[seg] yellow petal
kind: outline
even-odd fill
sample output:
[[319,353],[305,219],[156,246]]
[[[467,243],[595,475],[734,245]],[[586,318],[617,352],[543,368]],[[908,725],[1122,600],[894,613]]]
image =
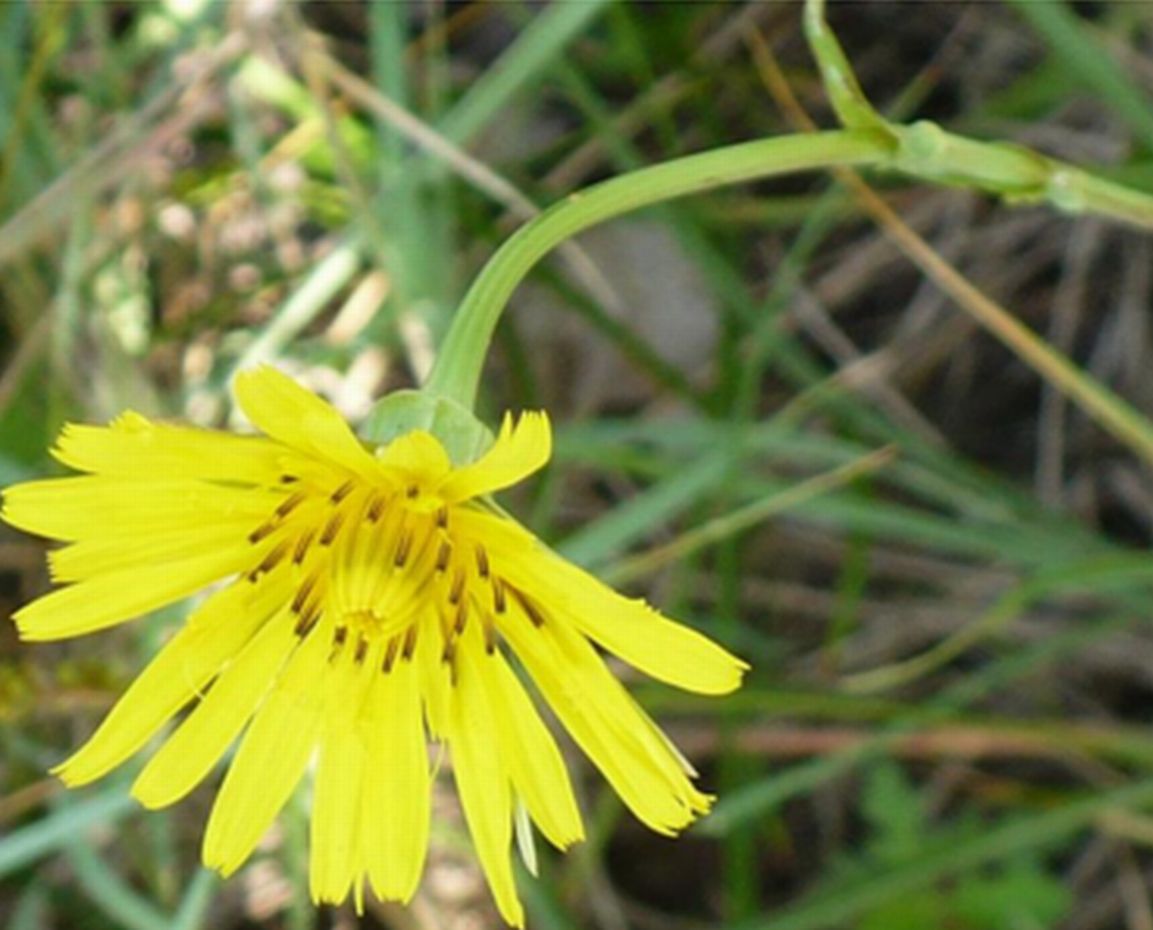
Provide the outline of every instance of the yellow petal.
[[29,482],[6,488],[3,493],[3,519],[17,528],[46,537],[71,541],[87,539],[129,539],[157,533],[175,533],[224,519],[248,519],[256,527],[279,499],[257,489],[224,486],[189,480],[156,480],[86,475]]
[[748,665],[701,634],[660,614],[642,601],[621,596],[588,573],[554,553],[511,518],[460,508],[453,512],[453,524],[462,535],[482,540],[495,565],[494,572],[526,595],[543,614],[557,616],[646,674],[690,691],[709,694],[725,694],[737,688]]
[[449,731],[449,709],[453,691],[452,674],[449,664],[443,661],[444,641],[441,631],[441,620],[430,610],[424,616],[417,618],[416,622],[422,625],[422,635],[418,638],[413,662],[422,698],[425,718],[430,736],[435,740],[446,739]]
[[121,697],[89,741],[75,754],[53,771],[69,786],[82,785],[102,776],[139,750],[178,710],[198,693],[228,659],[239,652],[253,632],[268,616],[259,602],[252,602],[253,592],[247,583],[235,584],[216,593],[191,615],[185,627],[174,636]]
[[447,502],[459,502],[513,485],[543,467],[551,457],[551,428],[546,414],[542,412],[524,412],[514,425],[511,416],[506,414],[499,435],[491,448],[476,462],[455,470],[444,480],[439,489],[441,495]]
[[517,792],[545,836],[556,846],[563,849],[584,838],[583,827],[566,768],[556,744],[515,675],[498,652],[484,659],[485,671],[480,677],[500,741],[500,749]]
[[475,624],[471,624],[461,642],[458,653],[458,687],[453,702],[450,741],[455,781],[476,851],[502,917],[514,927],[523,927],[523,910],[517,896],[511,861],[512,803],[509,776],[500,753],[493,751],[499,740],[480,677],[490,672],[483,646],[476,637]]
[[52,580],[61,583],[82,581],[147,565],[154,567],[168,565],[176,572],[184,562],[194,562],[206,553],[213,553],[222,558],[229,554],[237,570],[250,564],[255,566],[271,544],[266,543],[256,550],[246,537],[254,525],[251,517],[226,517],[192,526],[161,530],[126,538],[113,536],[88,538],[48,553]]
[[365,732],[368,766],[373,776],[365,780],[361,830],[366,864],[373,887],[381,898],[408,901],[415,891],[422,873],[428,842],[430,814],[430,773],[421,710],[418,670],[414,663],[401,661],[389,673],[378,676],[365,706]]
[[326,402],[271,366],[261,366],[241,373],[235,378],[234,389],[238,403],[252,423],[267,435],[308,455],[331,461],[359,474],[372,474],[376,472],[373,458],[357,438],[338,411]]
[[222,432],[155,423],[129,410],[106,427],[68,424],[64,427],[53,452],[57,459],[76,470],[129,478],[152,479],[163,476],[271,485],[279,479],[285,448],[261,438],[237,436]]
[[227,876],[236,870],[251,853],[296,786],[315,748],[323,705],[322,682],[331,645],[332,627],[322,621],[293,655],[276,686],[258,710],[241,743],[210,814],[204,838],[202,854],[205,865]]
[[[318,758],[311,817],[310,860],[310,890],[313,901],[337,904],[345,899],[354,880],[359,878],[362,799],[366,770],[365,730],[345,711],[327,727]],[[391,758],[385,765],[395,764]],[[372,771],[372,779],[379,773]]]
[[748,665],[693,629],[668,619],[641,600],[623,597],[586,572],[541,546],[533,558],[509,558],[501,567],[509,581],[535,601],[546,614],[559,616],[603,647],[647,675],[688,691],[705,694],[726,694],[737,688]]
[[636,704],[581,635],[553,617],[538,629],[517,607],[510,607],[501,629],[543,695],[582,750],[586,753],[637,817],[654,830],[671,836],[709,808],[709,798],[696,790],[685,775],[680,760],[650,718]]
[[46,594],[15,613],[13,617],[23,638],[30,641],[41,641],[77,636],[121,623],[187,597],[212,582],[241,570],[247,557],[239,557],[235,550],[204,553],[177,563],[141,565],[92,578]]
[[247,644],[234,661],[227,666],[205,696],[147,764],[134,783],[131,793],[147,808],[158,808],[166,806],[182,798],[198,784],[218,761],[253,714],[260,700],[270,688],[290,651],[297,641],[291,616],[283,612],[268,622]]
[[423,430],[415,430],[398,437],[386,445],[378,454],[378,460],[382,466],[398,470],[406,475],[419,476],[426,482],[439,481],[451,468],[451,463],[441,443],[429,433]]

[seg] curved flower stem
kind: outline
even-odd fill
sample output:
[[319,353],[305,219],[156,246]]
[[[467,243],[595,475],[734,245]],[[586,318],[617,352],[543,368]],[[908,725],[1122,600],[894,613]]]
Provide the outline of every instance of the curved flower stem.
[[596,224],[628,212],[685,195],[737,183],[806,170],[875,166],[933,183],[973,189],[1004,198],[1009,203],[1047,203],[1070,214],[1094,213],[1153,230],[1153,196],[1092,175],[1018,145],[963,138],[925,120],[907,126],[889,122],[871,106],[858,84],[842,48],[824,20],[824,0],[806,0],[805,31],[835,111],[846,129],[787,136],[734,145],[644,168],[573,193],[522,227],[498,250],[477,277],[456,314],[425,387],[425,397],[442,399],[468,410],[472,409],[487,349],[501,313],[517,286],[544,255],[573,235]]
[[889,135],[896,151],[893,169],[931,182],[979,190],[1004,197],[1010,203],[1047,203],[1068,213],[1094,213],[1153,230],[1153,196],[1119,185],[1015,144],[974,140],[950,133],[931,121],[921,120],[906,126],[887,121],[868,101],[837,38],[825,19],[826,0],[806,0],[804,12],[805,36],[820,71],[823,87],[841,124],[850,129],[871,129]]
[[555,246],[590,226],[634,210],[692,193],[731,184],[807,170],[886,163],[894,157],[893,144],[885,133],[872,130],[850,130],[780,137],[735,145],[637,170],[571,194],[519,229],[492,257],[469,290],[446,337],[425,389],[472,408],[488,344],[507,300],[532,267]]

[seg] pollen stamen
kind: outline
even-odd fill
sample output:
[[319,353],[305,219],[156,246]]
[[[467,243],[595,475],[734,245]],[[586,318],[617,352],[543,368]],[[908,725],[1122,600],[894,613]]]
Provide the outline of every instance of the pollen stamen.
[[298,565],[302,564],[309,549],[316,535],[316,531],[314,527],[310,527],[303,532],[296,542],[293,557],[293,562]]
[[453,634],[457,636],[462,635],[467,624],[468,612],[468,603],[467,599],[462,599],[458,605],[455,613],[453,627]]
[[329,500],[332,504],[338,504],[346,498],[354,489],[356,485],[354,479],[349,479],[342,484],[330,495]]
[[252,570],[247,575],[248,580],[253,583],[257,582],[262,575],[268,573],[280,563],[290,548],[289,540],[283,540],[266,554],[260,563]]
[[250,533],[247,538],[250,543],[255,544],[266,538],[276,531],[282,525],[276,517],[267,521],[255,530]]
[[437,573],[442,573],[446,571],[450,562],[452,551],[452,545],[446,540],[441,540],[439,544],[435,565],[435,569]]
[[492,580],[493,604],[494,611],[499,615],[503,615],[507,609],[507,605],[504,581],[496,576]]
[[286,517],[307,498],[307,494],[303,491],[296,491],[281,503],[275,510],[275,515],[282,519]]
[[411,552],[414,539],[414,534],[410,527],[406,527],[401,530],[394,558],[394,566],[399,569],[403,568],[407,562]]
[[345,510],[341,509],[333,513],[329,519],[323,531],[319,541],[320,545],[327,546],[332,544],[339,532],[346,518],[347,514]]
[[387,503],[387,498],[383,495],[378,493],[373,495],[372,500],[367,510],[366,517],[370,523],[377,523],[383,514]]
[[381,671],[386,674],[392,671],[400,645],[400,635],[392,637],[388,642],[382,662]]
[[310,575],[302,582],[297,590],[292,602],[290,608],[293,613],[300,614],[307,600],[317,584],[319,580],[319,574],[315,572]]
[[307,610],[303,612],[294,627],[294,634],[302,638],[308,635],[316,624],[322,612],[320,607],[319,600],[309,605]]
[[482,545],[477,544],[475,549],[477,566],[479,574],[482,579],[487,580],[490,576],[490,566],[488,556],[486,551]]
[[415,651],[417,635],[417,628],[414,623],[407,630],[404,635],[403,649],[402,654],[405,661],[411,660]]
[[516,587],[509,586],[509,590],[515,599],[528,617],[533,626],[539,629],[545,625],[545,617],[537,605],[526,595]]
[[460,603],[464,591],[466,578],[462,569],[458,568],[454,574],[452,585],[449,592],[448,600],[451,605],[455,606]]
[[338,659],[343,650],[348,637],[348,628],[345,624],[336,628],[333,635],[333,639],[332,648],[328,660],[331,663]]

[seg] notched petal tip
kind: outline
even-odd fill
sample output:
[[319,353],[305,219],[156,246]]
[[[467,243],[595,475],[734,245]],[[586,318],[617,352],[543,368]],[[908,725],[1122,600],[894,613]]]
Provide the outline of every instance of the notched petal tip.
[[451,464],[448,455],[440,441],[430,433],[424,430],[414,430],[397,437],[379,450],[377,457],[379,463],[388,468],[394,468],[408,475],[421,478],[426,481],[436,482],[451,470]]
[[35,506],[36,490],[45,486],[47,482],[41,481],[33,481],[12,485],[0,491],[0,520],[21,531],[35,535],[41,535],[40,527],[44,520],[38,518],[39,508]]
[[67,759],[49,769],[49,775],[58,778],[68,789],[77,788],[96,780],[104,775],[104,771],[86,771],[83,762],[84,748],[82,748]]
[[158,798],[143,790],[135,783],[130,788],[130,795],[143,807],[148,810],[160,810],[174,802]]
[[522,562],[517,579],[521,586],[549,611],[557,614],[588,638],[642,672],[656,679],[691,692],[708,695],[724,695],[739,688],[749,665],[697,630],[667,617],[642,599],[622,596],[592,575],[553,552],[541,547],[533,559]]
[[374,472],[372,456],[357,438],[338,410],[325,400],[271,365],[261,365],[237,374],[233,382],[233,390],[237,403],[253,425],[271,438],[309,455],[321,457],[356,472],[365,473]]
[[446,501],[456,503],[503,489],[520,481],[542,468],[552,456],[552,437],[550,421],[545,411],[525,411],[515,420],[507,412],[495,442],[478,460],[451,473],[440,486],[439,492]]
[[23,642],[48,642],[72,637],[77,634],[67,630],[58,631],[52,629],[45,624],[41,616],[41,612],[36,610],[37,605],[45,598],[41,597],[27,604],[13,613],[11,618],[16,628],[19,639]]
[[261,363],[237,373],[233,380],[233,387],[239,398],[243,396],[250,396],[254,392],[266,392],[272,390],[300,391],[304,390],[290,377],[269,363]]

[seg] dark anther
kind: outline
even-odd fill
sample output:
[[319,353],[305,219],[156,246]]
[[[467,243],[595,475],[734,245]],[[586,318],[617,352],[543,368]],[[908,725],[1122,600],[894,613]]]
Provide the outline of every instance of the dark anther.
[[272,549],[264,558],[257,569],[257,573],[266,573],[271,571],[287,554],[290,547],[289,541],[283,540]]
[[399,636],[394,636],[389,641],[387,645],[384,657],[382,661],[381,670],[384,673],[388,673],[392,670],[400,645],[400,640]]
[[355,483],[351,478],[340,486],[331,494],[329,499],[332,504],[338,504],[348,496],[355,489]]
[[306,494],[301,491],[297,491],[290,496],[277,507],[275,512],[277,516],[283,518],[289,514],[306,499]]
[[270,520],[259,527],[248,535],[248,541],[254,544],[259,542],[273,533],[278,528],[279,524],[274,520]]
[[451,665],[455,659],[456,649],[456,643],[455,639],[450,639],[445,642],[441,658],[443,663]]
[[435,566],[436,571],[443,573],[447,568],[450,561],[452,549],[451,544],[444,540],[442,540],[439,545]]
[[485,646],[485,651],[487,655],[493,655],[496,649],[496,630],[490,622],[484,622],[483,627]]
[[494,578],[492,583],[494,611],[498,614],[503,615],[506,611],[507,607],[504,582],[499,578]]
[[358,639],[356,646],[354,657],[355,663],[359,665],[364,662],[368,649],[368,641],[361,635]]
[[290,484],[295,483],[300,480],[299,477],[287,474],[285,474],[280,476],[279,481],[283,484]]
[[404,635],[403,650],[403,657],[406,661],[411,660],[415,650],[417,634],[417,629],[415,625],[411,625]]
[[348,630],[347,626],[338,626],[334,632],[331,650],[328,659],[330,663],[334,662],[341,654],[344,648],[348,635]]
[[416,499],[420,493],[420,488],[416,485],[409,485],[406,491],[406,496],[410,499]]
[[394,566],[399,569],[404,567],[410,555],[413,543],[414,535],[410,529],[405,528],[401,533],[394,559]]
[[314,528],[308,528],[297,540],[293,556],[293,562],[298,565],[302,563],[312,542],[315,537],[316,532]]
[[457,607],[454,620],[453,629],[454,635],[458,636],[462,634],[467,624],[468,612],[468,604],[467,600],[462,600]]
[[291,607],[292,612],[299,614],[302,610],[307,600],[317,584],[319,576],[315,573],[310,575],[302,582],[295,595],[292,602]]
[[306,636],[314,627],[321,614],[319,604],[312,604],[308,610],[301,615],[294,627],[294,632],[297,636],[302,637]]
[[534,627],[540,628],[545,625],[545,617],[538,607],[522,592],[515,588],[509,588],[512,594],[532,623]]
[[247,577],[250,582],[254,583],[258,581],[261,575],[270,572],[283,558],[287,553],[289,546],[288,540],[283,540],[267,553],[263,559],[255,569],[248,573]]
[[465,575],[463,571],[458,568],[454,575],[453,580],[448,599],[451,605],[457,605],[461,600],[465,585]]
[[442,529],[447,529],[448,525],[449,516],[447,507],[441,506],[436,513],[436,526]]
[[376,523],[380,518],[385,510],[386,502],[386,498],[378,494],[374,496],[366,514],[367,518],[370,523]]
[[476,558],[478,570],[481,578],[488,580],[490,573],[490,567],[487,553],[483,547],[479,543],[476,547]]
[[345,511],[339,509],[330,518],[323,531],[319,541],[321,545],[326,546],[330,545],[334,540],[338,534],[346,516]]

